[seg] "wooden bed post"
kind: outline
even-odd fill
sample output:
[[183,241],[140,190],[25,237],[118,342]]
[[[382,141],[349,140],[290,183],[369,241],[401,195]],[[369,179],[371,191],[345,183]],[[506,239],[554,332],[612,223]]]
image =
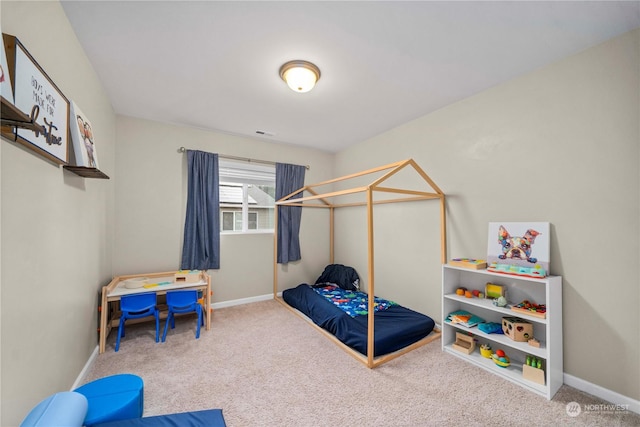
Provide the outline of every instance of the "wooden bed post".
[[330,264],[334,264],[334,259],[335,255],[334,248],[334,237],[335,233],[334,224],[335,224],[334,219],[334,213],[335,209],[332,205],[329,209],[330,213]]
[[367,217],[368,239],[368,316],[368,327],[367,350],[367,366],[371,369],[374,365],[374,254],[373,201],[373,193],[370,186],[367,191]]
[[440,213],[441,219],[440,223],[441,231],[441,263],[445,265],[447,261],[446,244],[446,215],[445,202],[445,198],[444,193],[440,199]]
[[274,256],[273,263],[274,267],[273,276],[273,296],[275,300],[277,293],[278,276],[277,271],[278,267],[277,260],[278,236],[278,214],[279,206],[275,204],[274,209]]

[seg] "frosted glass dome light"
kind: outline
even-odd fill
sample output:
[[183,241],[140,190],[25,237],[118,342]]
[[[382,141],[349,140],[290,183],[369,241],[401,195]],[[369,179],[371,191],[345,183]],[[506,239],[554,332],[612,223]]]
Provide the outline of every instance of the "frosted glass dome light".
[[307,61],[299,60],[294,60],[283,64],[280,69],[280,76],[287,84],[290,88],[296,92],[303,93],[310,91],[313,88],[320,77],[320,71],[317,66]]

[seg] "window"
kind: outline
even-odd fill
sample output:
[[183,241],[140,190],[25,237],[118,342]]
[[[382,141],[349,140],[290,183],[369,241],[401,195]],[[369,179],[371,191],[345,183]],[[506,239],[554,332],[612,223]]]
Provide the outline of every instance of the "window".
[[274,226],[275,186],[275,166],[232,161],[219,159],[219,173],[220,217],[222,233],[263,232],[273,232]]
[[[221,231],[243,231],[242,211],[222,211],[222,224]],[[258,218],[259,212],[248,211],[248,217],[247,230],[258,230]]]

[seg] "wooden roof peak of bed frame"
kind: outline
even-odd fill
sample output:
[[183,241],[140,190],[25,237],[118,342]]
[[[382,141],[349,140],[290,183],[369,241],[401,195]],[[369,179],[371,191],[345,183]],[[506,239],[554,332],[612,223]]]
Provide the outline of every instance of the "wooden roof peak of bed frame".
[[[331,198],[352,194],[363,193],[369,191],[401,194],[400,198],[381,200],[371,202],[374,204],[391,203],[435,199],[444,200],[444,193],[412,158],[401,161],[321,182],[304,186],[277,201],[276,205],[330,208],[357,206],[367,205],[367,201],[361,202],[337,204],[328,200]],[[386,187],[380,185],[402,170],[409,165],[428,185],[432,191],[423,191]],[[385,171],[384,175],[376,178],[369,184],[336,191],[320,193],[316,190],[320,187],[350,180]],[[304,191],[312,195],[293,198]],[[304,203],[310,201],[318,201],[321,203]]]

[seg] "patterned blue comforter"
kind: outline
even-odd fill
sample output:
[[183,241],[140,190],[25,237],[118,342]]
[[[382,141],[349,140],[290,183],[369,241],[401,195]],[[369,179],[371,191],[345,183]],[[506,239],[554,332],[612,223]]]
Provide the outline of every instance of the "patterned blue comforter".
[[[313,290],[331,302],[350,316],[354,318],[357,316],[368,314],[368,294],[363,292],[346,290],[334,285],[326,285],[322,287],[314,287]],[[374,297],[374,312],[385,310],[391,306],[398,305],[395,302],[376,297]]]

